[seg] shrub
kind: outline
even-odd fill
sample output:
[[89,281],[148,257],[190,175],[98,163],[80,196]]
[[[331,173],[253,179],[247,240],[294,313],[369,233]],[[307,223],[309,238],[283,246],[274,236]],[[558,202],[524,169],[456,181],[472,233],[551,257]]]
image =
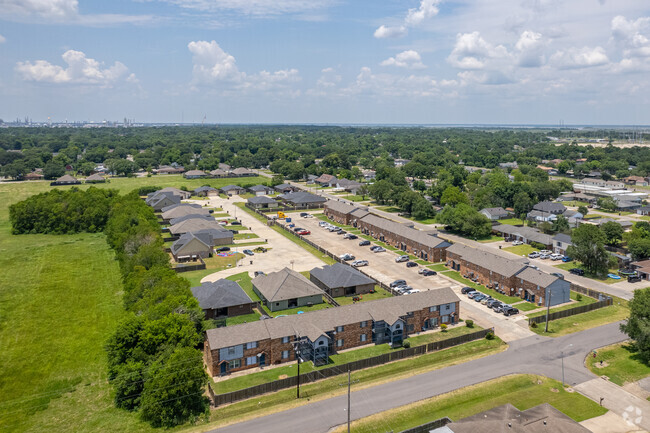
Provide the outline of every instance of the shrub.
[[410,349],[411,345],[410,341],[407,340],[403,342],[403,347],[408,349],[409,347]]
[[496,337],[495,336],[493,332],[488,332],[490,333],[487,333],[485,337],[487,341],[488,340],[492,340]]
[[474,321],[469,319],[465,321],[466,327],[471,328],[475,327],[474,326]]
[[577,294],[576,296],[576,300],[579,302],[582,301],[583,298],[581,294]]
[[446,324],[441,324],[440,329],[441,327],[442,332],[446,332],[448,327]]
[[160,190],[161,188],[157,186],[143,186],[138,189],[138,195],[141,196],[145,196],[149,194],[150,193]]
[[531,328],[537,328],[538,326],[539,325],[535,322],[534,321],[531,325]]

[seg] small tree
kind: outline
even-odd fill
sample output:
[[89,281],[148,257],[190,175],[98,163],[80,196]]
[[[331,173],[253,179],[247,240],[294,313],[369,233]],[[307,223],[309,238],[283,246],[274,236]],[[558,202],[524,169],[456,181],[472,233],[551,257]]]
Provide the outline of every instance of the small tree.
[[362,197],[362,200],[365,200],[367,195],[369,194],[369,190],[367,185],[363,184],[365,185],[362,185],[357,189],[356,194],[357,195]]
[[587,206],[582,205],[578,207],[578,212],[584,216],[588,216],[587,215],[589,211],[589,210]]
[[621,331],[627,334],[634,342],[639,354],[646,364],[650,362],[650,288],[634,291],[633,299],[629,303],[630,315],[626,323],[621,325]]
[[447,325],[443,323],[443,324],[440,325],[441,330],[442,332],[446,332],[448,327]]
[[600,229],[604,234],[606,239],[605,242],[607,245],[614,246],[619,244],[622,240],[624,231],[622,227],[619,223],[613,221],[609,221],[601,225]]
[[475,327],[474,326],[474,324],[473,320],[469,319],[465,321],[466,327],[471,328]]
[[567,254],[581,262],[589,272],[599,275],[603,275],[607,272],[609,263],[609,255],[604,247],[605,240],[605,236],[601,230],[596,226],[588,224],[583,224],[572,232],[572,245],[568,247]]

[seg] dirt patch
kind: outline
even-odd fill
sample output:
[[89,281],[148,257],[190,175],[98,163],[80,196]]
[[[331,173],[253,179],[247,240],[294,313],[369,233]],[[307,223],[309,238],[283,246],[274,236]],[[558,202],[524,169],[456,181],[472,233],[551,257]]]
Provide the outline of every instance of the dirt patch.
[[555,393],[559,393],[559,390],[556,388],[551,388],[550,391]]
[[544,382],[543,381],[538,379],[536,383],[539,385],[540,385]]
[[280,379],[284,379],[288,378],[288,375],[284,374],[283,374],[278,377],[279,381]]
[[570,393],[574,393],[576,391],[572,388],[570,387],[567,387],[566,389],[565,387],[565,391]]
[[609,366],[609,363],[605,361],[601,361],[603,362],[598,362],[593,364],[594,367],[597,368],[604,368]]

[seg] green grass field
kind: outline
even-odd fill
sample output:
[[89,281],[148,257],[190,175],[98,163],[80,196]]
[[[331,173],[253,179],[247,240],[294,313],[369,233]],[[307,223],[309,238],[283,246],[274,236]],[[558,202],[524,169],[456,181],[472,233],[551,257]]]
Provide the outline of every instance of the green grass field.
[[[344,199],[346,199],[350,201],[357,202],[364,201],[364,199],[362,196],[358,195],[345,195],[341,197]],[[368,196],[365,197],[368,198]]]
[[[530,375],[513,375],[492,380],[377,414],[352,422],[351,431],[355,433],[371,433],[377,431],[377,426],[382,426],[382,431],[392,431],[397,432],[445,417],[448,417],[455,421],[507,403],[511,404],[520,410],[525,410],[546,402],[578,422],[605,414],[607,410],[581,394],[564,390],[561,383],[545,377]],[[335,433],[341,433],[347,430],[345,426],[334,430]]]
[[650,376],[650,366],[643,362],[633,344],[629,343],[621,343],[598,349],[596,357],[587,357],[586,364],[589,369],[595,374],[599,376],[605,375],[614,383],[621,386],[627,383],[634,382],[646,377]]
[[520,226],[524,224],[524,220],[517,218],[509,218],[507,219],[502,219],[498,221],[501,224],[516,225]]
[[523,245],[512,246],[504,248],[502,249],[505,251],[515,254],[519,256],[526,256],[534,251],[539,251],[533,247],[532,246],[527,244],[523,244]]
[[[365,294],[359,296],[362,302],[370,301],[375,300],[387,298],[392,296],[389,292],[377,285],[375,287],[375,293]],[[353,300],[354,296],[343,296],[335,298],[336,302],[340,305],[348,305],[354,303]]]
[[478,242],[483,243],[489,243],[503,241],[504,239],[503,237],[494,235],[490,235],[489,237],[478,239]]

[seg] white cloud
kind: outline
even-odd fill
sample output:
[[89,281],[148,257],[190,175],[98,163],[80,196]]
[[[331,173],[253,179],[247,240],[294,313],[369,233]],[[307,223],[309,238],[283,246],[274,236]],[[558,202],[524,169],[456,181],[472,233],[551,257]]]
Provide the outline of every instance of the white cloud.
[[401,25],[393,26],[388,26],[382,25],[374,31],[374,38],[393,38],[405,36],[408,32],[408,28],[419,26],[421,24],[426,20],[431,18],[437,15],[439,11],[438,6],[442,0],[421,0],[418,8],[410,8]]
[[0,33],[0,44],[4,43],[6,42],[6,38],[2,35]]
[[230,11],[248,15],[258,16],[301,13],[324,9],[332,5],[336,0],[159,0],[169,3],[177,5],[184,8],[202,11]]
[[[441,86],[436,79],[428,75],[402,75],[382,73],[378,74],[373,73],[369,67],[362,67],[355,80],[347,86],[341,89],[338,95],[349,97],[352,96],[370,96],[382,98],[389,97],[396,97],[401,98],[405,97],[414,98],[419,98],[435,96],[450,95],[451,93],[443,94],[440,88]],[[448,88],[457,84],[455,81],[445,81],[444,86]]]
[[235,58],[221,48],[217,42],[213,41],[193,41],[188,44],[188,49],[192,53],[193,71],[193,83],[197,85],[226,84],[233,88],[243,90],[257,90],[268,91],[276,89],[287,89],[292,84],[301,80],[298,70],[293,68],[271,72],[264,70],[254,74],[248,74],[238,69]]
[[29,21],[28,22],[65,23],[92,26],[100,26],[126,23],[137,24],[154,21],[154,18],[150,15],[97,14],[80,14],[78,0],[0,0],[0,17],[21,22]]
[[545,44],[540,33],[538,33],[531,31],[524,31],[515,45],[515,49],[517,52],[517,64],[522,67],[538,67],[544,64],[545,60],[544,50],[545,48]]
[[52,64],[44,60],[37,60],[33,62],[18,62],[16,68],[24,80],[60,84],[74,84],[95,85],[105,87],[109,87],[120,81],[136,82],[137,80],[134,74],[129,74],[126,66],[120,62],[116,62],[108,68],[104,68],[102,63],[94,59],[86,57],[85,53],[73,50],[68,50],[62,56],[67,68]]
[[501,45],[494,46],[485,40],[478,31],[470,33],[458,34],[454,48],[448,58],[448,62],[453,66],[460,69],[483,69],[486,65],[488,60],[494,58],[502,58],[508,56],[507,49]]
[[422,63],[420,54],[414,50],[407,50],[398,54],[394,57],[391,57],[381,62],[381,66],[394,66],[411,69],[420,69],[425,68],[425,65]]
[[641,17],[634,21],[628,20],[623,16],[616,16],[611,22],[612,37],[616,43],[624,49],[623,53],[625,57],[650,57],[650,40],[648,36],[650,33],[650,17]]
[[558,69],[571,69],[586,68],[600,66],[607,64],[609,60],[607,55],[602,47],[598,46],[593,48],[588,47],[584,47],[580,49],[576,48],[570,48],[566,50],[561,50],[552,55],[550,60]]

